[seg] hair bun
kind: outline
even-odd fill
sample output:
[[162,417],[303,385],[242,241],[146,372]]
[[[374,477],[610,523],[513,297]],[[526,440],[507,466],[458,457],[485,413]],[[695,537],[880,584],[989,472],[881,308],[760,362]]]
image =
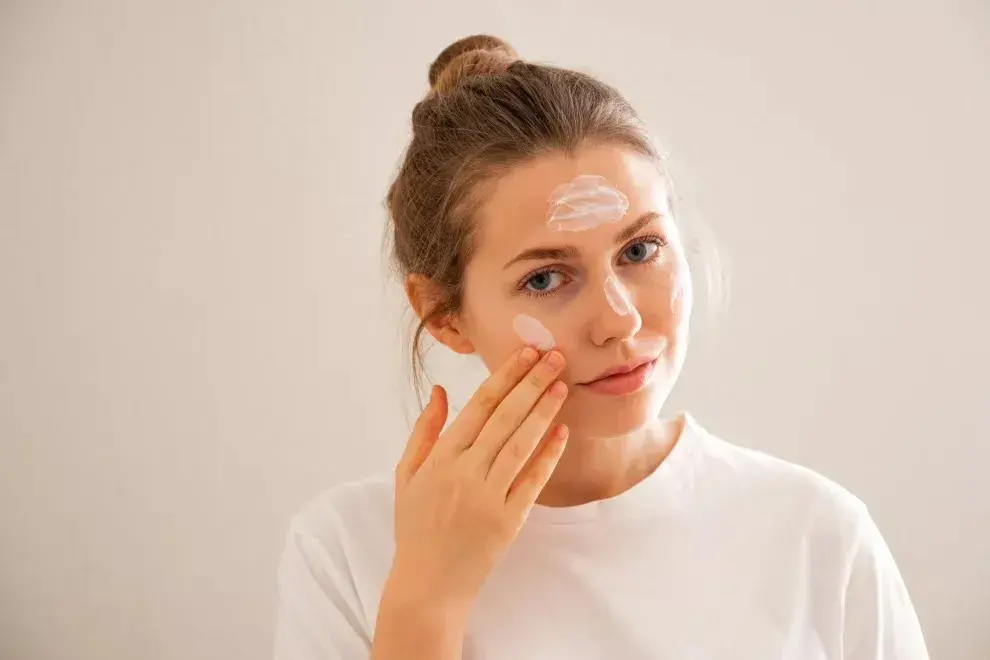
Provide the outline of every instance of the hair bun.
[[473,35],[456,41],[444,49],[429,68],[429,81],[432,89],[439,92],[451,89],[470,77],[476,75],[487,75],[496,74],[507,70],[510,65],[519,59],[515,50],[506,42],[496,37],[488,35]]

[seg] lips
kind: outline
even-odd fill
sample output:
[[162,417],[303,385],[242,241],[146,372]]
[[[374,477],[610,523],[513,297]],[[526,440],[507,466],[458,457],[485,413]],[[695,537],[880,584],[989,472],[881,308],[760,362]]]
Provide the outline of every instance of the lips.
[[581,384],[588,385],[593,383],[610,377],[629,373],[646,364],[653,362],[657,358],[653,357],[649,357],[640,359],[615,367],[606,370],[598,375],[593,379]]
[[639,361],[617,367],[602,373],[607,374],[597,379],[581,385],[584,390],[597,395],[613,397],[621,397],[631,395],[642,390],[650,384],[656,365],[656,360],[650,360],[645,362]]

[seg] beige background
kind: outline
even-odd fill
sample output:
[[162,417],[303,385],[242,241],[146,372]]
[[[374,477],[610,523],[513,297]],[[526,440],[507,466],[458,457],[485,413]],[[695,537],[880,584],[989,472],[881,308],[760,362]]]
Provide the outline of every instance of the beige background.
[[[426,66],[451,39],[482,30],[506,37],[527,57],[590,70],[619,86],[639,107],[674,159],[681,191],[715,234],[729,267],[731,304],[701,331],[675,399],[723,437],[809,465],[847,486],[869,504],[903,569],[936,659],[973,660],[990,658],[990,423],[988,125],[990,114],[990,10],[985,2],[673,2],[353,2],[0,2],[0,657],[7,659],[260,659],[270,656],[275,567],[288,517],[309,497],[341,480],[391,465],[405,437],[407,392],[398,299],[384,284],[380,255],[383,194],[407,136],[411,106],[425,90]],[[444,359],[442,381],[465,396],[478,368]]]

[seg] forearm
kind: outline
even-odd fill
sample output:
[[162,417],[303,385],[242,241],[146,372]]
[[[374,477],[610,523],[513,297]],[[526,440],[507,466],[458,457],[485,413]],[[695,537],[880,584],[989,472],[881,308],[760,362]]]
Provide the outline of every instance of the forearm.
[[397,589],[386,588],[380,604],[372,648],[371,660],[461,660],[463,641],[466,626],[467,614],[464,608],[433,602],[426,602],[405,597]]

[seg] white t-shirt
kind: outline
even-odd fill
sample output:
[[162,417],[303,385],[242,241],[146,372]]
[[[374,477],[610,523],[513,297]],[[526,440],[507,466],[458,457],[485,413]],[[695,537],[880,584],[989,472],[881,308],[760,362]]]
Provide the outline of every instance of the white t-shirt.
[[[535,507],[517,539],[487,580],[471,614],[464,644],[464,660],[611,660],[617,659],[736,660],[798,659],[803,660],[928,660],[928,655],[915,611],[891,554],[861,500],[813,471],[713,438],[689,416],[680,438],[656,471],[626,492],[605,500],[564,508]],[[394,552],[392,474],[334,488],[312,502],[292,522],[279,571],[279,610],[275,646],[276,660],[355,660],[369,658],[379,600]]]

